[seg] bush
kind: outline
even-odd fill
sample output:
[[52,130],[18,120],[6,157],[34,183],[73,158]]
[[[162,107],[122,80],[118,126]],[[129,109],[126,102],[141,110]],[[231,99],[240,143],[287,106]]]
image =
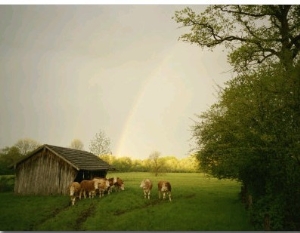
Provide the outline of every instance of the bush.
[[11,175],[8,175],[4,176],[0,176],[0,192],[10,192],[14,190],[14,183],[15,177]]

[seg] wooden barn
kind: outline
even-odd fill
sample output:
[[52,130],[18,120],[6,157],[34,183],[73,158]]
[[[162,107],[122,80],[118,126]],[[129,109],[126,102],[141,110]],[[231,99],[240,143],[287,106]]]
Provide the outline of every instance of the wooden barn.
[[59,194],[68,194],[68,187],[71,182],[75,181],[79,182],[84,179],[91,179],[94,177],[106,177],[108,170],[114,170],[114,168],[104,161],[92,153],[84,151],[45,144],[32,152],[14,165],[16,176],[14,190],[16,194],[40,194],[44,195]]

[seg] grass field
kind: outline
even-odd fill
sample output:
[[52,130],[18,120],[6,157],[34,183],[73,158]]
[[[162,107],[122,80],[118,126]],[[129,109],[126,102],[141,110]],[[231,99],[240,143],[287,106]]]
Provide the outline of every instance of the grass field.
[[[148,173],[109,173],[108,177],[118,176],[124,180],[125,190],[118,193],[114,192],[102,198],[86,199],[76,202],[75,206],[70,206],[70,200],[68,196],[19,196],[9,192],[0,193],[0,231],[17,230],[60,231],[65,230],[72,231],[83,230],[96,231],[111,230],[115,231],[136,230],[154,231],[158,230],[179,231],[189,231],[193,230],[202,231],[223,231],[227,230],[234,231],[240,231],[253,230],[248,220],[247,213],[237,197],[240,190],[240,183],[228,180],[218,180],[214,178],[208,178],[198,173],[169,173],[157,177]],[[164,179],[172,183],[172,202],[158,199],[157,188],[157,182]],[[142,190],[138,187],[143,178],[150,178],[154,184],[150,200],[144,199]]]

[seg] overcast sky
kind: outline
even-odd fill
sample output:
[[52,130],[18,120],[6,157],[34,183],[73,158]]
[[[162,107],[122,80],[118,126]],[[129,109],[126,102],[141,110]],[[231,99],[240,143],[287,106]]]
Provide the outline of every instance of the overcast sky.
[[[111,148],[113,155],[144,159],[154,151],[159,151],[163,156],[172,155],[181,158],[188,156],[190,148],[191,128],[195,115],[207,110],[216,100],[216,84],[222,84],[231,77],[230,67],[227,63],[226,53],[220,48],[211,52],[203,50],[199,47],[178,40],[179,36],[188,29],[181,29],[172,18],[175,11],[186,7],[182,5],[144,5],[34,6],[0,6],[0,148],[11,146],[20,139],[31,138],[42,144],[50,144],[68,147],[73,139],[79,139],[83,142],[85,150],[89,151],[89,143],[101,129],[111,140]],[[199,12],[205,9],[205,5],[195,5],[191,7]]]

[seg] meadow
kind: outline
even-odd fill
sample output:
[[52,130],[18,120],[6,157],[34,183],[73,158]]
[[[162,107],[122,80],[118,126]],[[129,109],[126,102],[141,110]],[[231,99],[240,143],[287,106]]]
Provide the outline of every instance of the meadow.
[[[209,178],[200,173],[167,173],[156,177],[151,173],[109,173],[107,177],[118,176],[124,180],[125,190],[118,193],[114,192],[102,198],[84,199],[76,202],[74,207],[70,205],[70,198],[66,196],[27,196],[16,195],[11,192],[0,192],[0,231],[7,231],[15,230],[22,231],[26,230],[37,231],[76,231],[80,230],[97,231],[111,230],[116,231],[134,230],[145,231],[214,231],[241,231],[254,230],[249,222],[248,215],[238,197],[240,189],[240,184],[234,181]],[[169,180],[172,185],[172,201],[158,199],[157,184],[158,180]],[[142,179],[150,178],[154,185],[150,200],[144,198],[142,190],[139,186]]]

